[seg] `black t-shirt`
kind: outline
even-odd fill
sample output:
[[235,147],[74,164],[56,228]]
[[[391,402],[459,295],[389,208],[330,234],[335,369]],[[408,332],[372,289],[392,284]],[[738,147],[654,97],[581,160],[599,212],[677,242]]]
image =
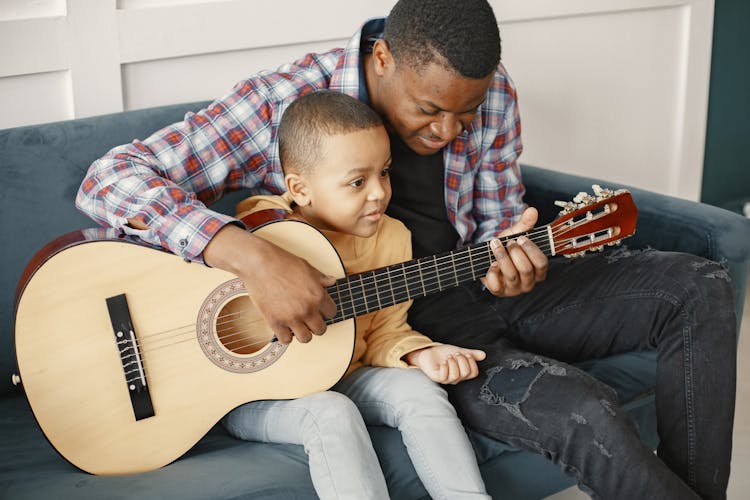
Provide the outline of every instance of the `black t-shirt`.
[[435,254],[454,249],[458,240],[458,234],[448,218],[445,201],[444,174],[444,165],[442,152],[427,156],[418,155],[402,142],[397,136],[391,135],[392,168],[391,173],[392,197],[387,214],[402,221],[412,233],[412,250],[415,258]]

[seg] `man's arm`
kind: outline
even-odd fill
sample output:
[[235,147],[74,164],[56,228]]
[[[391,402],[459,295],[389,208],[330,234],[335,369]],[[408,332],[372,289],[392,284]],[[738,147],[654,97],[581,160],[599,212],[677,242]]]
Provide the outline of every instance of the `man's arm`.
[[497,296],[513,296],[531,291],[537,282],[545,280],[548,265],[547,256],[525,236],[508,242],[505,247],[495,238],[529,231],[537,223],[538,213],[534,208],[527,208],[523,200],[524,189],[517,160],[522,151],[520,118],[517,103],[517,94],[512,82],[501,65],[500,77],[493,81],[485,106],[484,123],[501,121],[499,128],[483,158],[477,175],[474,204],[474,212],[478,226],[475,240],[492,239],[492,247],[496,260],[491,266],[482,281],[490,292]]
[[294,335],[300,342],[308,342],[312,335],[321,335],[327,330],[323,317],[334,317],[337,307],[323,288],[335,284],[335,278],[325,276],[302,259],[241,228],[229,225],[218,232],[204,250],[205,264],[225,270],[239,277],[245,285],[255,305],[265,317],[280,342],[289,343]]
[[184,121],[162,129],[147,139],[115,148],[92,165],[78,193],[76,205],[95,220],[164,247],[188,260],[211,265],[233,273],[243,281],[259,309],[263,313],[280,341],[289,342],[293,333],[305,342],[312,333],[319,334],[325,330],[323,316],[334,316],[335,306],[322,287],[332,282],[301,259],[245,231],[236,219],[210,210],[205,205],[219,198],[225,191],[243,187],[269,191],[268,152],[271,147],[271,130],[276,106],[269,104],[257,88],[261,84],[251,79],[237,85],[232,93],[196,114],[188,114]]
[[[273,104],[257,97],[261,94],[260,83],[250,79],[237,85],[231,93],[195,114],[189,112],[183,121],[164,128],[142,141],[138,140],[115,148],[91,165],[75,199],[78,208],[98,222],[137,236],[149,243],[160,245],[189,260],[201,262],[203,250],[216,233],[229,223],[240,224],[233,218],[210,210],[206,206],[221,197],[226,191],[243,188],[269,189],[266,168],[274,115]],[[139,219],[146,229],[137,229],[127,223],[132,219]]]

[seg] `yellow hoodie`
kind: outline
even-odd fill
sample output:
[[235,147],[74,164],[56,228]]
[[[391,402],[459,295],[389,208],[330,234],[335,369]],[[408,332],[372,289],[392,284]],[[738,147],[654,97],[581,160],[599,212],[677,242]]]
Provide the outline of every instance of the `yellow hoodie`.
[[[362,366],[400,367],[405,368],[409,366],[402,358],[405,354],[430,346],[440,345],[412,329],[407,322],[407,312],[412,301],[407,301],[356,318],[356,338],[353,356],[347,374]],[[373,236],[366,238],[338,232],[321,230],[337,251],[348,275],[354,274],[406,261],[411,259],[411,235],[407,228],[397,220],[384,215],[379,224],[378,229]],[[279,196],[254,196],[244,200],[237,205],[237,217],[241,218],[261,210],[274,209],[292,213],[292,199],[289,193]]]

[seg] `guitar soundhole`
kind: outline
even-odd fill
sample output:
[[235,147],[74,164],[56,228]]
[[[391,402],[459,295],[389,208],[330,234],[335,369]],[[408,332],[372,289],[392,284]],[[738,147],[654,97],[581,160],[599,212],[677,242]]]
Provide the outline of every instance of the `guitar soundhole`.
[[273,334],[255,311],[252,302],[248,296],[243,295],[235,298],[226,303],[217,317],[216,324],[216,332],[219,340],[226,349],[234,353],[243,355],[252,354],[267,346]]
[[259,371],[274,363],[285,351],[287,346],[272,340],[274,336],[270,327],[255,308],[240,279],[234,279],[220,285],[208,295],[200,309],[197,320],[197,334],[199,343],[205,355],[215,364],[221,368],[232,372],[247,373]]

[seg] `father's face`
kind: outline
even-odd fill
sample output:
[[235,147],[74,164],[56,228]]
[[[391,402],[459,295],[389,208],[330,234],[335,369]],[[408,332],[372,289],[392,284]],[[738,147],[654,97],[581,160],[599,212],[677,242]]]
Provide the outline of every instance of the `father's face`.
[[431,63],[421,68],[413,68],[403,65],[397,67],[386,43],[379,39],[373,51],[372,65],[369,69],[375,71],[369,87],[370,99],[374,109],[380,113],[390,131],[400,136],[404,143],[418,154],[427,155],[437,153],[465,129],[469,127],[479,107],[485,99],[493,74],[481,79],[466,78],[438,63]]

